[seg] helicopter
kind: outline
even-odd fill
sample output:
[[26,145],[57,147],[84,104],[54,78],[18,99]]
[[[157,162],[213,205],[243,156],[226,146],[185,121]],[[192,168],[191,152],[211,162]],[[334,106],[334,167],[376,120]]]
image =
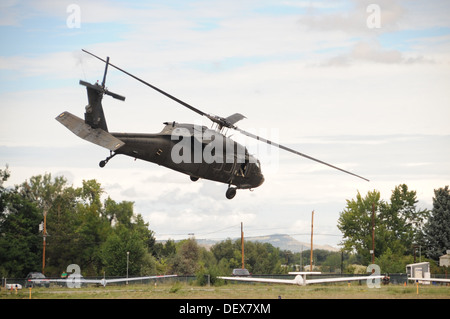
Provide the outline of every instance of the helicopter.
[[[225,135],[224,130],[231,129],[251,138],[328,166],[346,173],[368,181],[368,179],[259,136],[241,129],[234,124],[246,117],[242,114],[235,113],[227,117],[222,117],[206,113],[109,62],[109,57],[105,59],[83,49],[81,50],[105,63],[105,68],[102,82],[93,84],[80,80],[79,84],[86,87],[88,100],[88,104],[85,108],[84,120],[66,111],[58,115],[55,119],[79,137],[109,150],[110,155],[99,162],[99,166],[103,168],[116,155],[124,155],[150,162],[189,175],[193,182],[204,179],[227,184],[226,198],[231,199],[235,197],[237,189],[253,189],[260,186],[264,181],[260,161],[253,155],[248,152],[247,148]],[[109,132],[102,104],[103,95],[107,95],[124,102],[126,97],[109,91],[106,87],[106,78],[109,66],[118,70],[202,116],[206,117],[213,122],[213,128],[186,123],[165,122],[162,130],[158,133],[123,133]]]

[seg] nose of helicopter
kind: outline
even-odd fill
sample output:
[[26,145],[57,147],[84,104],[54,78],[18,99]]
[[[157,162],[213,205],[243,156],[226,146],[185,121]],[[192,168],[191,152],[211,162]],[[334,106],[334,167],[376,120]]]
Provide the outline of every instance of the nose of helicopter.
[[261,173],[259,182],[258,187],[264,183],[264,179],[265,180],[263,175]]
[[256,172],[254,181],[256,186],[254,187],[258,187],[263,184],[264,180],[264,177],[261,170],[261,165],[259,160],[256,160],[255,163],[255,165],[257,173]]

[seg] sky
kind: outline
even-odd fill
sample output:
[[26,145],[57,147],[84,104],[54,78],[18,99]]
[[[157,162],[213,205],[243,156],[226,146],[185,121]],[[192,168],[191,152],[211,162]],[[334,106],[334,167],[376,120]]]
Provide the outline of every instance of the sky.
[[[206,1],[29,1],[3,0],[0,7],[0,166],[8,165],[12,175],[6,186],[18,185],[32,176],[46,173],[66,177],[70,185],[80,187],[83,180],[97,179],[111,199],[133,201],[135,212],[142,215],[157,239],[181,239],[193,235],[199,239],[239,238],[241,221],[246,236],[288,234],[302,242],[310,242],[312,210],[314,214],[314,243],[338,246],[343,237],[336,224],[348,201],[373,190],[381,191],[381,198],[388,201],[394,188],[403,183],[417,192],[418,208],[431,208],[435,189],[450,184],[450,2],[437,0],[303,1],[248,0]],[[368,182],[289,153],[259,144],[234,132],[229,132],[232,138],[245,144],[261,161],[265,183],[254,190],[239,190],[233,201],[225,198],[226,185],[204,180],[193,183],[188,176],[150,163],[119,155],[102,168],[97,165],[109,152],[74,135],[54,119],[65,110],[82,118],[87,100],[85,88],[78,84],[79,79],[93,83],[102,79],[104,64],[84,53],[82,48],[102,57],[109,56],[113,63],[205,112],[225,117],[235,113],[243,113],[247,118],[238,123],[239,127],[367,178]],[[116,132],[158,133],[166,120],[210,126],[208,120],[115,70],[109,69],[106,86],[112,91],[127,97],[124,103],[105,96],[103,103],[109,130]]]

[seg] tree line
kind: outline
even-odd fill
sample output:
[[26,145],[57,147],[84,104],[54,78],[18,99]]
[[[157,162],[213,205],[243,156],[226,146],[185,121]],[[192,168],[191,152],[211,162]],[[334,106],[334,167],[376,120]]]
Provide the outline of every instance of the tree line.
[[[196,275],[200,284],[204,284],[208,274],[212,284],[221,275],[230,275],[233,268],[241,268],[241,240],[226,239],[208,248],[200,246],[194,238],[178,241],[157,242],[148,222],[133,210],[134,203],[127,201],[118,202],[106,195],[97,180],[83,180],[81,187],[72,187],[63,176],[53,177],[49,174],[33,176],[19,185],[7,188],[3,186],[10,176],[8,167],[0,170],[0,276],[22,278],[32,271],[44,272],[47,277],[59,277],[69,264],[79,264],[83,276],[125,276],[128,268],[128,276],[138,276],[160,274]],[[378,191],[369,192],[364,198],[358,193],[355,199],[347,200],[347,206],[340,215],[338,226],[343,234],[342,250],[338,252],[314,250],[313,263],[325,272],[353,272],[355,264],[367,265],[371,263],[371,224],[375,221],[375,263],[380,264],[382,271],[403,272],[407,263],[413,262],[414,247],[420,246],[422,255],[435,260],[450,247],[450,193],[448,187],[436,190],[432,211],[417,208],[416,192],[408,190],[407,185],[399,185],[394,190],[389,203],[381,200]],[[293,270],[299,270],[299,265],[309,265],[310,250],[299,253],[279,249],[268,243],[244,241],[244,266],[253,274],[283,274]],[[45,216],[45,234],[42,225]],[[45,240],[45,259],[44,255],[44,236]]]
[[368,264],[373,261],[386,271],[393,272],[404,272],[404,266],[415,261],[414,256],[419,257],[419,255],[429,259],[435,273],[444,272],[438,266],[439,257],[445,254],[450,248],[450,191],[448,186],[434,190],[433,205],[431,210],[418,208],[417,191],[409,190],[407,184],[400,184],[394,188],[389,201],[381,200],[381,193],[376,190],[368,192],[364,198],[358,191],[356,199],[347,200],[346,208],[339,214],[338,227],[343,235],[342,250],[355,253],[359,258],[362,264]]

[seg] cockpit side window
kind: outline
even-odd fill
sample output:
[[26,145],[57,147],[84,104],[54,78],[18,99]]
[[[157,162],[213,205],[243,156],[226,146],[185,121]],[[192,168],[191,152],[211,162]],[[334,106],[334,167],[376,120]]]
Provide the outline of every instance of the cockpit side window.
[[236,176],[245,177],[248,173],[250,169],[249,161],[246,158],[245,162],[241,163],[237,163],[235,173]]

